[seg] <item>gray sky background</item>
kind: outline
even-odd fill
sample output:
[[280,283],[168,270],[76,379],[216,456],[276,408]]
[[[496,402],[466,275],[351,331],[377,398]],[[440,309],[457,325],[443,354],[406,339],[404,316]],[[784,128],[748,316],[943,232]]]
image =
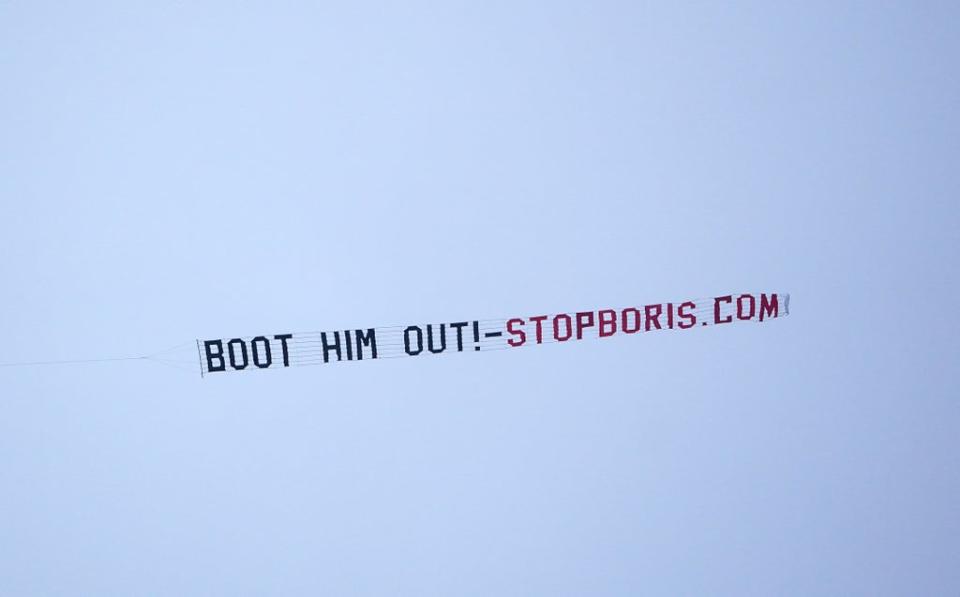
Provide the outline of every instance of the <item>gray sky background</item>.
[[960,10],[952,3],[598,3],[56,3],[0,1],[0,362],[137,355],[200,338],[487,317],[627,305],[745,291],[791,291],[791,317],[771,322],[464,356],[361,363],[199,379],[193,346],[178,355],[192,364],[184,371],[147,361],[0,370],[0,595],[956,595],[960,589],[960,417],[956,376],[960,173]]

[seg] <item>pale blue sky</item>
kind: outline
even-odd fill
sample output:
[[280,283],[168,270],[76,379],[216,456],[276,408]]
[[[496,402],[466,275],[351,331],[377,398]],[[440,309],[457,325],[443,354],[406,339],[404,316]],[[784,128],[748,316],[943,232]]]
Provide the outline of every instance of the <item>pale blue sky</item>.
[[0,595],[956,595],[960,590],[960,469],[956,307],[960,168],[960,10],[952,3],[585,3],[100,3],[0,2],[0,6],[0,340],[0,362],[145,354],[192,339],[610,307],[745,291],[791,291],[791,317],[773,322],[428,360],[407,359],[211,378],[149,362],[0,369]]

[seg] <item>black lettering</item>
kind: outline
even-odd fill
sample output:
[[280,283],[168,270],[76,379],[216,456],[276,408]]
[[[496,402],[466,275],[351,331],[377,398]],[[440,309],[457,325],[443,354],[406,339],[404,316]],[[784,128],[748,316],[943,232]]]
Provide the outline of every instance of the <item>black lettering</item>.
[[[204,342],[204,345],[207,363],[207,372],[221,372],[226,370],[226,364],[223,355],[223,347],[222,340],[208,340]],[[219,364],[215,365],[213,360],[217,360]],[[215,353],[212,348],[217,348]]]
[[[251,342],[252,354],[253,362],[255,366],[262,369],[270,367],[272,363],[272,357],[270,343],[268,339],[262,336],[257,336]],[[266,359],[262,361],[260,360],[261,352],[258,348],[258,342],[261,342],[263,346],[263,353]]]
[[456,322],[450,324],[450,328],[456,329],[457,339],[457,348],[458,352],[463,352],[463,346],[462,329],[468,325],[469,325],[469,322]]
[[363,346],[367,346],[371,347],[372,358],[377,359],[377,348],[375,330],[374,328],[368,328],[365,335],[362,330],[355,330],[355,339],[357,350],[357,360],[363,360]]
[[282,350],[282,354],[284,367],[289,367],[289,358],[287,340],[292,339],[292,334],[282,334],[278,335],[274,335],[274,339],[281,341]]
[[437,354],[442,353],[445,349],[445,324],[440,324],[439,334],[440,338],[440,346],[437,350],[434,345],[434,341],[433,326],[429,324],[427,326],[427,340],[428,350],[432,353]]
[[[228,344],[228,349],[230,364],[235,370],[244,370],[248,365],[248,355],[245,343],[242,339],[237,338],[229,340]],[[239,345],[240,349],[240,353],[242,356],[242,364],[238,365],[236,359],[235,345]]]
[[[411,356],[418,356],[423,350],[423,343],[422,330],[417,326],[408,326],[404,332],[404,344],[406,353]],[[417,340],[417,346],[415,351],[411,351],[410,333],[415,331]]]
[[327,338],[327,333],[322,331],[321,336],[324,363],[329,363],[329,352],[335,349],[338,362],[342,359],[341,355],[340,338],[339,332],[333,332],[335,340],[333,344],[328,343]]

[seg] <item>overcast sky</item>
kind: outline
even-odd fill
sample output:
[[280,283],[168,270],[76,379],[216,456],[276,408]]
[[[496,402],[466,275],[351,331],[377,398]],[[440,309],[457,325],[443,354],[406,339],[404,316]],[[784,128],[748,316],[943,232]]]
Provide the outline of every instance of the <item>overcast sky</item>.
[[[0,368],[0,595],[36,595],[946,595],[960,593],[960,479],[957,297],[960,232],[960,10],[950,2],[753,4],[508,2],[461,3],[2,2],[0,22],[0,362],[137,356],[187,342],[167,363],[140,361]],[[200,378],[194,339],[519,315],[632,305],[747,291],[791,292],[791,316],[765,323],[658,333],[509,351],[296,368]]]

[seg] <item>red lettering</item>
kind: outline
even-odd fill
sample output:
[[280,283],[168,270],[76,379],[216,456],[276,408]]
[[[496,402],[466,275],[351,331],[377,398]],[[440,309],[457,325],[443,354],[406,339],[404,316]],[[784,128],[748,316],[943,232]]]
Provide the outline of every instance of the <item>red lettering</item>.
[[616,332],[617,326],[616,322],[617,318],[616,311],[612,309],[607,309],[598,311],[599,327],[599,337],[607,337],[612,335]]
[[714,313],[714,320],[715,324],[728,323],[732,321],[732,316],[728,316],[722,320],[720,314],[721,306],[720,308],[721,302],[728,304],[732,302],[732,295],[727,295],[725,296],[715,298]]
[[[737,302],[737,318],[740,320],[750,320],[754,316],[756,309],[756,302],[753,296],[749,294],[743,294],[738,297]],[[745,313],[744,306],[744,300],[749,298],[749,312]]]
[[657,304],[655,305],[648,305],[644,307],[645,315],[645,330],[650,332],[652,322],[659,331],[662,328],[659,322],[659,317],[662,312],[662,305]]
[[547,316],[536,316],[529,319],[536,323],[536,340],[537,344],[542,344],[542,322],[547,319]]
[[777,294],[768,295],[764,294],[761,294],[759,317],[760,321],[764,320],[765,315],[774,318],[778,317],[779,307]]
[[578,312],[576,315],[576,336],[578,340],[582,339],[584,328],[594,326],[594,316],[593,312]]
[[[686,313],[685,309],[695,309],[696,307],[695,303],[689,301],[681,304],[678,309],[678,327],[682,329],[687,329],[694,326],[696,323],[696,316],[692,313]],[[685,320],[688,323],[684,323]]]
[[[553,332],[555,340],[562,342],[569,340],[573,334],[572,327],[572,320],[570,316],[565,314],[561,314],[554,317],[553,322]],[[561,320],[565,322],[566,330],[565,335],[561,337],[559,330],[559,323]]]
[[[635,308],[627,308],[622,311],[621,318],[621,328],[624,333],[631,334],[635,333],[640,330],[641,324],[641,318],[640,311]],[[634,326],[628,326],[628,313],[632,313],[634,320]]]
[[508,339],[508,343],[510,346],[517,347],[522,346],[526,340],[526,333],[521,329],[514,329],[518,325],[522,327],[524,324],[524,320],[519,318],[514,318],[507,321],[507,331],[512,335],[519,336],[519,339],[512,338]]

